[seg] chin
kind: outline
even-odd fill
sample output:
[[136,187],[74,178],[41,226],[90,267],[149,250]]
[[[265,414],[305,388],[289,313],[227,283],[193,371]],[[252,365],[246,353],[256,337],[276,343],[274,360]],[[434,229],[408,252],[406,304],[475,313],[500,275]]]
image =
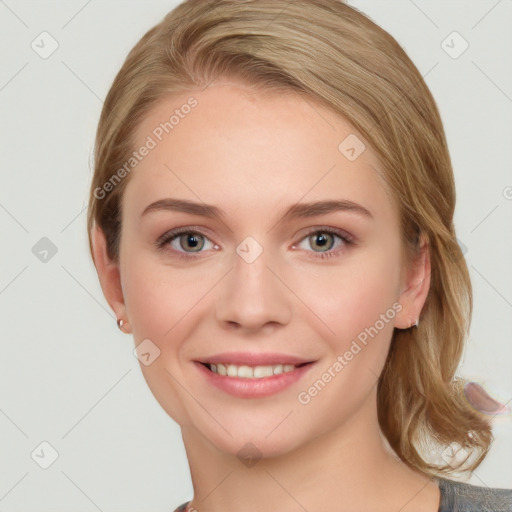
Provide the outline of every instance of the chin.
[[239,458],[242,463],[249,467],[259,461],[257,460],[282,456],[294,450],[300,443],[296,440],[291,439],[287,436],[280,437],[276,436],[271,440],[272,435],[268,437],[266,433],[246,431],[244,434],[238,433],[232,437],[227,434],[219,436],[206,436],[211,443],[220,451],[226,454]]

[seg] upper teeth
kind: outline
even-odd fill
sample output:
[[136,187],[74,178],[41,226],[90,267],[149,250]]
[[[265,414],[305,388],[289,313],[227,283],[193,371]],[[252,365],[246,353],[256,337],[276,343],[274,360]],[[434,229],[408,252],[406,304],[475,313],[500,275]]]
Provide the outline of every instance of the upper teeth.
[[209,366],[212,371],[221,375],[226,376],[246,378],[260,378],[288,372],[295,370],[295,365],[285,364],[286,365],[281,364],[268,366],[257,366],[253,367],[244,365],[239,366],[231,364],[210,364]]

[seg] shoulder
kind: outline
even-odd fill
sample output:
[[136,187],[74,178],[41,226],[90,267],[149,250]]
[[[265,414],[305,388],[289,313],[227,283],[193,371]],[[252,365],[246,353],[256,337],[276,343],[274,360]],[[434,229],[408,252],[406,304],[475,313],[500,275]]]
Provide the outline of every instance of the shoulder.
[[186,510],[186,508],[189,502],[182,503],[179,507],[174,510],[174,512],[185,512]]
[[464,483],[438,477],[437,481],[440,489],[441,497],[441,502],[439,512],[512,512],[512,489],[492,488]]

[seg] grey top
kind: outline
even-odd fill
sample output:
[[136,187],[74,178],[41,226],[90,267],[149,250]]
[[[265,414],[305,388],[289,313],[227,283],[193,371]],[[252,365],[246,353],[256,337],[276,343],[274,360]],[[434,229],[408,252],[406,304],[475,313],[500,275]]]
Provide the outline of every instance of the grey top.
[[440,489],[441,497],[440,507],[438,512],[512,512],[512,489],[491,488],[463,483],[441,478],[436,478]]
[[[490,488],[464,483],[442,478],[436,478],[440,491],[440,506],[438,512],[512,512],[512,489]],[[174,512],[185,512],[188,501],[179,506]],[[335,512],[335,508],[331,509]]]

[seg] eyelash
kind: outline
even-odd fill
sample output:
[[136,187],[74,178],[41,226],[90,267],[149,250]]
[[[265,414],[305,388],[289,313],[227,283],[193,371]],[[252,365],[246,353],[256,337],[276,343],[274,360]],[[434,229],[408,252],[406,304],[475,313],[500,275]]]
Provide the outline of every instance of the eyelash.
[[[343,245],[341,249],[334,250],[330,250],[327,252],[314,252],[314,258],[322,259],[326,259],[337,255],[349,246],[355,245],[355,239],[343,231],[331,228],[319,226],[310,231],[301,238],[300,242],[314,234],[328,234],[335,235],[343,241]],[[183,228],[177,228],[166,233],[157,239],[155,244],[158,250],[165,251],[169,250],[165,246],[174,240],[180,235],[185,234],[200,235],[208,239],[208,236],[199,230],[192,229],[188,227]],[[172,250],[176,253],[177,257],[186,260],[195,259],[198,257],[190,255],[194,253],[189,253]]]

